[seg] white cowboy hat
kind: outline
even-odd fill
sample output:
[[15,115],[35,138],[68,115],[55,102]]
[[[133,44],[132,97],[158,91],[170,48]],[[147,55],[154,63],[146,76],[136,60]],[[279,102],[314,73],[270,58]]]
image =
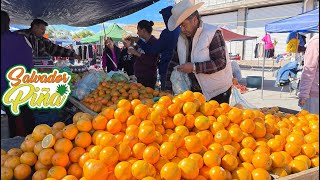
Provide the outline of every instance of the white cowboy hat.
[[175,29],[185,20],[193,13],[198,9],[205,3],[203,2],[201,2],[197,4],[195,4],[194,0],[183,0],[181,1],[173,7],[172,11],[171,9],[172,14],[168,21],[168,27],[169,31],[173,31]]

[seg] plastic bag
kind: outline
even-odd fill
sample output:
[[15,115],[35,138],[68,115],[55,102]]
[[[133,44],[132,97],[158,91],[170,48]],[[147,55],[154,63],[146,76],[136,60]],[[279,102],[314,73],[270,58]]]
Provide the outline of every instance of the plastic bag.
[[78,82],[76,86],[76,90],[75,94],[77,99],[81,100],[91,92],[97,88],[100,82],[105,81],[110,81],[111,79],[106,73],[102,72],[92,72]]
[[232,88],[230,100],[230,103],[228,103],[232,106],[238,107],[240,105],[245,109],[257,109],[257,107],[256,107],[248,102],[248,101],[244,99],[244,98],[241,94],[237,88]]
[[172,84],[172,89],[174,93],[174,95],[177,95],[182,93],[186,91],[191,89],[191,82],[187,73],[181,72],[180,73],[175,67],[171,75],[170,80]]
[[116,82],[121,81],[129,81],[130,79],[130,78],[126,72],[122,71],[110,71],[108,74],[111,78],[113,81],[118,81]]

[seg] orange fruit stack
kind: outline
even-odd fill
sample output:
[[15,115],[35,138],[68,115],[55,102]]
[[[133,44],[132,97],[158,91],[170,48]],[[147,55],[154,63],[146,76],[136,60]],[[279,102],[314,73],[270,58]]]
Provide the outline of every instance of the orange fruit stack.
[[[15,148],[8,151],[1,150],[1,179],[25,179],[32,176],[32,179],[60,179],[67,180],[80,179],[84,180],[125,179],[161,179],[165,180],[192,179],[271,179],[270,173],[281,177],[319,166],[319,116],[302,111],[296,115],[288,114],[265,114],[258,110],[245,110],[230,106],[225,103],[219,104],[215,101],[206,102],[203,94],[187,91],[175,97],[164,96],[152,106],[144,104],[139,99],[127,100],[122,100],[115,106],[103,109],[101,113],[95,117],[81,111],[73,116],[73,124],[66,125],[61,122],[57,122],[51,127],[44,125],[38,125],[31,134],[26,137],[20,148]],[[36,171],[32,174],[33,166]]]

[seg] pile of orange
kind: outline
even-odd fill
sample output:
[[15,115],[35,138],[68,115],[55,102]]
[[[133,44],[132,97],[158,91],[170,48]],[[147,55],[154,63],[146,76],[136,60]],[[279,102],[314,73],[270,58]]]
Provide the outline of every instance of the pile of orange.
[[139,83],[131,83],[122,81],[118,82],[114,81],[103,81],[98,85],[97,89],[93,91],[88,95],[81,101],[84,105],[93,111],[100,113],[104,108],[109,107],[114,105],[116,106],[118,102],[122,99],[126,99],[130,101],[136,99],[142,100],[145,104],[151,105],[155,104],[152,98],[157,97],[168,95],[168,93],[160,92],[149,87],[145,87]]
[[270,173],[281,177],[300,172],[319,165],[319,117],[304,110],[296,115],[288,114],[265,114],[258,110],[245,110],[232,107],[225,103],[219,104],[215,101],[207,102],[202,94],[188,91],[175,97],[163,96],[152,106],[145,105],[138,98],[131,101],[123,99],[119,101],[116,107],[105,108],[96,118],[81,112],[74,115],[73,124],[67,125],[59,122],[50,127],[46,125],[37,125],[32,134],[27,136],[19,149],[12,149],[7,152],[1,150],[1,179],[25,179],[32,176],[33,180],[43,179],[84,180],[140,179],[147,180],[159,179],[164,180],[193,179],[199,180],[206,179],[223,179],[258,180],[271,179]]

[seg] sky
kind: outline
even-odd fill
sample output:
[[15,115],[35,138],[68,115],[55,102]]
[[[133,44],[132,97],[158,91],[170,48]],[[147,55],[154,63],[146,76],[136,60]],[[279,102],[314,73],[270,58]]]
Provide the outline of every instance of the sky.
[[[163,20],[161,14],[158,13],[160,10],[170,5],[173,5],[174,1],[175,0],[161,0],[143,9],[125,17],[108,21],[104,23],[106,29],[109,24],[116,23],[120,25],[137,24],[142,18],[146,20],[158,21],[162,21]],[[97,24],[97,25],[86,27],[75,27],[64,25],[49,25],[49,28],[52,27],[56,29],[63,29],[71,31],[71,33],[78,32],[84,30],[89,30],[96,33],[97,32],[102,31],[102,24]],[[12,27],[15,27],[21,29],[28,28],[25,26],[18,26],[16,25]]]

